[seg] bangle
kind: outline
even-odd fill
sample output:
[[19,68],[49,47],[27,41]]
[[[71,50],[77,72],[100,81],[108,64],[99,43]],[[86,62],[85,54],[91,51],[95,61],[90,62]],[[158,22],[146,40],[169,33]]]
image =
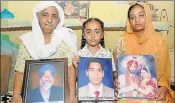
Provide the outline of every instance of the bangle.
[[76,90],[69,90],[69,94],[70,93],[76,94]]
[[69,94],[73,94],[76,95],[76,90],[69,90]]
[[12,99],[18,96],[21,96],[21,94],[17,94],[13,95]]
[[77,91],[74,89],[72,90],[68,90],[71,91]]

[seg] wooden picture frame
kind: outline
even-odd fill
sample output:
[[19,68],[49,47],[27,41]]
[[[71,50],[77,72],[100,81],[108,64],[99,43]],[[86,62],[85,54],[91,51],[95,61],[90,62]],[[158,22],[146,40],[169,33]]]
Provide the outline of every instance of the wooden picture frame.
[[[59,58],[55,59],[51,59],[33,60],[26,60],[25,67],[24,75],[23,78],[22,93],[23,103],[31,103],[35,102],[40,103],[42,102],[43,103],[47,101],[50,103],[52,103],[52,101],[55,103],[68,103],[68,63],[67,58]],[[46,98],[43,98],[44,97]]]

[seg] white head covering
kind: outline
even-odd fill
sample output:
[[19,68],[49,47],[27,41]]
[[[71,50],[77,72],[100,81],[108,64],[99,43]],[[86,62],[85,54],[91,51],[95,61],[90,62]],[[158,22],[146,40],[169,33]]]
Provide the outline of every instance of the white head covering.
[[[46,59],[52,55],[56,52],[59,52],[58,48],[63,40],[71,49],[73,53],[77,51],[77,45],[76,47],[77,41],[77,37],[74,32],[73,30],[63,27],[64,19],[64,12],[62,8],[54,1],[42,1],[34,8],[33,17],[32,28],[32,32],[27,33],[21,36],[20,37],[20,38],[27,49],[29,53],[33,59]],[[37,14],[35,13],[39,12],[48,7],[51,7],[49,6],[53,6],[57,8],[59,15],[59,19],[60,19],[58,24],[56,28],[52,33],[52,36],[51,41],[49,44],[45,45],[44,41],[44,37],[40,26],[38,21]]]

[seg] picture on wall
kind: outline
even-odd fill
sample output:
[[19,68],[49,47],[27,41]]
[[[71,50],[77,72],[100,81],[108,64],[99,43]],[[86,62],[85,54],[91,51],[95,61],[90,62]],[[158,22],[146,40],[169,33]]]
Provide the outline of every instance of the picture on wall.
[[89,1],[55,1],[62,7],[63,11],[64,9],[65,19],[76,18],[77,19],[79,17],[85,19],[89,18],[88,17],[89,12],[88,14],[89,10]]
[[82,26],[82,23],[89,18],[89,9],[90,1],[56,1],[62,8],[64,11],[65,18],[64,23],[64,25],[68,27],[73,26]]

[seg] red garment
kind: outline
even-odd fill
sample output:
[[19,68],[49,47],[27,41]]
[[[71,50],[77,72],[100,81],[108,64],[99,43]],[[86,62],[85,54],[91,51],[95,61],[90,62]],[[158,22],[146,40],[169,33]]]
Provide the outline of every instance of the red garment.
[[154,94],[152,93],[147,94],[149,95],[145,95],[146,98],[154,98],[156,95],[158,91],[157,86],[158,85],[154,82],[156,81],[153,81],[151,78],[146,84],[147,86],[150,85],[154,88],[153,90]]
[[94,93],[96,96],[96,100],[99,100],[99,96],[100,92],[99,91],[95,91]]
[[[156,95],[158,91],[157,87],[157,83],[152,79],[150,79],[146,82],[146,86],[150,86],[149,85],[153,87],[154,88],[152,92],[146,95],[144,95],[144,98],[155,98]],[[140,87],[142,89],[146,89],[146,87],[145,86],[141,84]]]

